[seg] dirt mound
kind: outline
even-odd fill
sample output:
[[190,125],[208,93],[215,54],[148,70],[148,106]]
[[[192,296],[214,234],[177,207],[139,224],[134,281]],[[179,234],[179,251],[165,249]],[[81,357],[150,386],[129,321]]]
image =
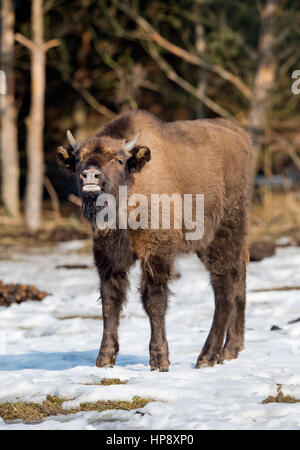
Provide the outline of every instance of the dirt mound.
[[82,270],[86,269],[90,269],[91,267],[85,264],[66,264],[62,265],[58,265],[57,264],[56,269],[67,269],[71,270],[82,269]]
[[0,306],[9,306],[13,303],[21,303],[28,300],[39,301],[45,298],[49,294],[45,291],[41,291],[34,286],[30,285],[16,284],[5,284],[0,279]]
[[56,228],[50,231],[39,231],[36,236],[39,240],[43,241],[58,242],[63,242],[73,240],[82,240],[90,238],[90,234],[84,230],[73,228],[56,227]]
[[91,232],[87,227],[65,226],[61,225],[50,229],[42,229],[35,232],[31,232],[25,228],[21,227],[1,227],[0,234],[0,246],[3,248],[9,248],[18,246],[21,247],[35,247],[47,245],[52,245],[60,242],[64,242],[74,240],[88,240],[91,236]]
[[255,241],[250,244],[249,249],[250,257],[250,261],[260,261],[265,258],[268,257],[273,256],[275,253],[276,246],[273,242],[263,241]]

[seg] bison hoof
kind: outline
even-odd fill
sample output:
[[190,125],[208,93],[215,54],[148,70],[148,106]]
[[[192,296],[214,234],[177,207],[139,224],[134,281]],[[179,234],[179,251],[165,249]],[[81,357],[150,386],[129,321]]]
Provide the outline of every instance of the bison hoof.
[[167,354],[160,352],[154,352],[150,354],[150,363],[151,371],[158,370],[161,372],[168,372],[169,370],[170,363]]
[[169,367],[157,367],[151,366],[151,371],[159,370],[161,372],[167,372],[169,371]]
[[100,361],[100,363],[96,362],[96,366],[99,368],[113,368],[114,366],[114,364],[105,363],[101,363]]
[[235,348],[231,349],[227,347],[225,349],[224,347],[220,360],[220,362],[222,362],[226,360],[232,360],[238,358],[239,353],[241,349],[239,348]]
[[195,368],[197,368],[212,367],[216,364],[220,362],[220,359],[218,358],[210,358],[209,360],[204,358],[198,358]]
[[115,361],[110,358],[106,358],[99,356],[98,357],[96,361],[96,366],[100,368],[110,368],[114,367],[115,363]]
[[97,360],[96,362],[96,366],[100,368],[110,368],[114,367],[114,364],[113,363],[109,363],[100,361]]

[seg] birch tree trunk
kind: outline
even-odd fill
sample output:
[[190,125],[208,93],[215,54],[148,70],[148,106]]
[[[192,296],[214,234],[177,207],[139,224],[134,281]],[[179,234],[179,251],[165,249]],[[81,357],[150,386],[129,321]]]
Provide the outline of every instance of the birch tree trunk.
[[42,202],[44,169],[43,142],[44,116],[45,77],[45,51],[43,45],[43,19],[42,0],[32,0],[32,38],[31,61],[31,100],[30,113],[27,122],[27,156],[28,172],[26,186],[25,211],[25,217],[27,226],[32,230],[38,229],[41,222]]
[[260,7],[260,31],[258,51],[258,64],[255,76],[250,106],[249,119],[249,127],[252,134],[254,149],[254,171],[256,175],[260,163],[262,150],[262,140],[268,121],[268,114],[271,104],[271,92],[273,88],[275,79],[277,66],[274,51],[274,46],[276,39],[274,24],[274,18],[279,9],[280,0],[267,0]]
[[14,51],[14,30],[15,16],[12,0],[2,0],[1,15],[1,69],[4,71],[6,79],[6,94],[1,95],[1,136],[0,140],[1,156],[1,187],[2,199],[6,212],[14,218],[19,219],[20,215],[19,184],[19,167],[17,137],[16,113],[15,100]]

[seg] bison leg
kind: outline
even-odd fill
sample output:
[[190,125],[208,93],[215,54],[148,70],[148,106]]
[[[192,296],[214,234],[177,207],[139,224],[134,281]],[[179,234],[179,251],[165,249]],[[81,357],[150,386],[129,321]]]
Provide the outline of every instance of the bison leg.
[[203,348],[198,358],[196,366],[198,368],[208,366],[212,366],[219,362],[221,357],[224,338],[234,307],[232,295],[231,293],[232,287],[230,276],[225,274],[222,276],[218,275],[212,282],[215,298],[215,311],[211,328]]
[[168,370],[170,364],[168,356],[168,344],[166,336],[165,323],[165,316],[167,307],[168,287],[168,282],[171,276],[171,269],[170,264],[157,257],[152,257],[143,265],[142,272],[142,285],[141,289],[143,306],[150,319],[151,333],[150,345],[149,346],[151,370],[169,371]]
[[118,335],[119,318],[123,303],[126,297],[126,292],[128,285],[127,273],[119,273],[105,280],[101,280],[101,293],[103,317],[104,328],[103,329],[103,335],[100,349],[96,364],[99,367],[109,367],[115,365],[115,360],[119,350]]
[[221,356],[221,361],[226,360],[234,359],[238,357],[239,352],[243,349],[244,341],[245,316],[246,296],[246,285],[245,281],[246,275],[246,264],[242,261],[238,271],[234,270],[235,286],[234,307],[227,331],[225,344]]
[[[196,367],[211,366],[226,359],[232,359],[237,357],[239,352],[243,347],[244,330],[245,296],[245,284],[246,264],[244,258],[244,250],[245,244],[243,228],[239,228],[236,232],[234,226],[226,227],[226,223],[220,230],[204,258],[203,261],[210,273],[215,299],[215,311],[211,328],[206,341],[197,361]],[[226,342],[223,348],[225,334],[226,336]],[[241,219],[238,223],[240,227],[242,223]]]

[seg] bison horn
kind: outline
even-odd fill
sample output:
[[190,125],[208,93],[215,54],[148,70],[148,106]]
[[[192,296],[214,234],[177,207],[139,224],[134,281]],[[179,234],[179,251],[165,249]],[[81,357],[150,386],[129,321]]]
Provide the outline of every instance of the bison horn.
[[133,149],[137,142],[141,134],[141,133],[140,129],[133,138],[129,141],[125,143],[125,150],[127,151],[131,151]]
[[73,149],[74,150],[76,150],[78,145],[76,140],[72,134],[70,130],[67,130],[67,138],[69,142],[69,143]]

